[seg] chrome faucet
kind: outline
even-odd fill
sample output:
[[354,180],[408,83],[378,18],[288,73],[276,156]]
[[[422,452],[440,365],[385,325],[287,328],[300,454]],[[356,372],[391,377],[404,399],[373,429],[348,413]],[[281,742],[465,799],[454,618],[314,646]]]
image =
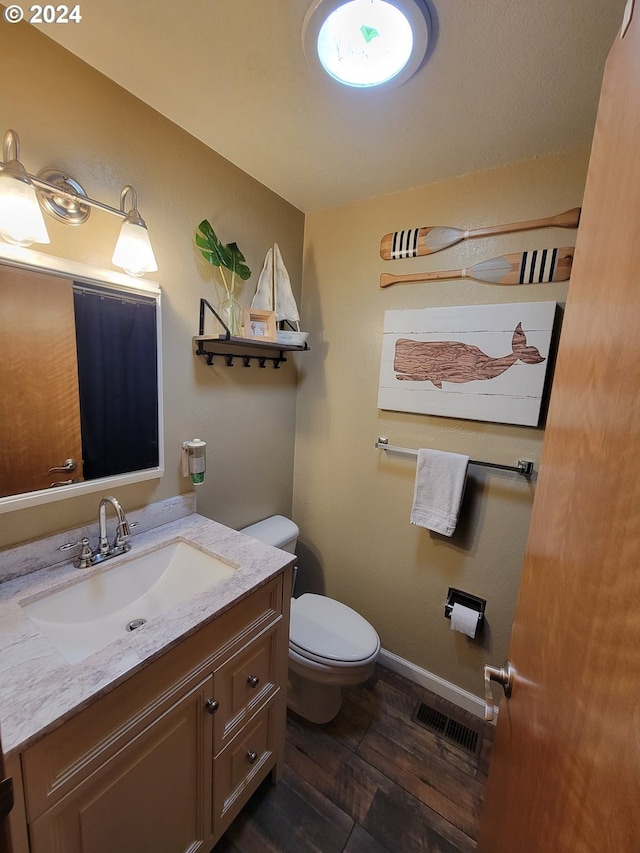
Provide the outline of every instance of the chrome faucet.
[[[101,499],[99,506],[99,553],[100,559],[105,559],[109,557],[124,553],[130,550],[131,546],[128,541],[130,534],[130,527],[125,515],[124,511],[116,498],[112,496],[106,496]],[[114,541],[111,547],[107,539],[106,508],[110,502],[116,514],[117,520],[117,526]]]
[[[86,537],[75,543],[67,543],[59,547],[59,551],[66,551],[80,546],[81,550],[79,555],[73,563],[77,568],[89,568],[109,558],[128,552],[132,548],[128,540],[131,533],[131,527],[137,527],[139,522],[129,523],[123,510],[117,499],[112,496],[105,496],[100,500],[98,517],[99,525],[99,543],[94,553],[91,547],[90,540]],[[106,526],[106,509],[108,504],[112,505],[117,518],[117,525],[113,545],[109,545]]]

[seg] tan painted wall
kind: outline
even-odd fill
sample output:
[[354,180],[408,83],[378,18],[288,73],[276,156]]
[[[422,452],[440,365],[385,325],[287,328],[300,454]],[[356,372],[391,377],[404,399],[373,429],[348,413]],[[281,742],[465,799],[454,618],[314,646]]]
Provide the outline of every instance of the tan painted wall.
[[[160,269],[155,276],[163,290],[163,330],[166,472],[162,480],[116,490],[125,509],[185,492],[191,487],[179,472],[181,442],[197,435],[208,442],[208,474],[197,496],[201,512],[237,528],[274,512],[290,513],[295,422],[296,369],[293,363],[274,369],[212,366],[194,355],[191,339],[197,332],[199,300],[202,295],[217,305],[224,293],[213,269],[197,257],[192,245],[194,228],[202,218],[209,218],[225,243],[236,239],[254,273],[240,292],[240,301],[248,306],[268,247],[278,241],[295,287],[301,282],[303,214],[135,98],[26,24],[2,27],[0,51],[0,130],[16,129],[21,139],[21,160],[32,174],[47,166],[61,167],[82,183],[89,196],[117,207],[121,188],[129,182],[136,186],[141,214],[146,220]],[[0,516],[0,547],[91,521],[96,515],[99,493]],[[108,269],[119,226],[118,218],[95,210],[86,226],[74,230],[47,217],[52,254]],[[211,109],[211,121],[222,120],[203,98],[202,109]],[[201,91],[184,95],[202,99]]]
[[[298,399],[294,501],[294,517],[302,529],[301,589],[323,590],[357,609],[377,628],[386,649],[476,695],[483,695],[482,668],[486,660],[499,664],[506,657],[535,485],[515,475],[472,468],[459,528],[451,540],[409,524],[415,472],[414,460],[387,457],[373,446],[378,436],[387,436],[391,444],[413,448],[426,447],[468,454],[473,458],[512,464],[521,458],[538,461],[544,430],[377,410],[378,375],[384,311],[388,309],[565,299],[566,283],[515,288],[492,286],[467,280],[378,288],[380,271],[460,268],[506,252],[536,247],[574,245],[576,230],[555,229],[467,242],[426,258],[384,263],[378,255],[380,237],[389,231],[423,225],[478,227],[552,215],[581,203],[589,151],[578,150],[306,216],[303,320],[311,332],[312,355],[305,363]],[[487,598],[487,625],[483,638],[473,641],[451,630],[442,608],[449,585]]]

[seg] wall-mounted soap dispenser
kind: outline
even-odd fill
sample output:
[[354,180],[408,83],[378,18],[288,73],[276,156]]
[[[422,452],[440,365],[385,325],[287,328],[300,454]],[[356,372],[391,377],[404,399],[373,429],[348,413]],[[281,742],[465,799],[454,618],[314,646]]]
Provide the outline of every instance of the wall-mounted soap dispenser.
[[203,483],[205,478],[206,464],[206,443],[198,438],[191,439],[193,440],[183,442],[182,449],[182,470],[183,476],[190,476],[193,484],[198,485]]

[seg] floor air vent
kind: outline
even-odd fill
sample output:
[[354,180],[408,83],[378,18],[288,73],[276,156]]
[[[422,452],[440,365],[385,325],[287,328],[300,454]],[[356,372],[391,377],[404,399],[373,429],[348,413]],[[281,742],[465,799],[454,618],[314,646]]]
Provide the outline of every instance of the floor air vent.
[[472,754],[476,754],[479,748],[479,734],[471,729],[439,711],[421,702],[412,716],[412,720],[426,728],[444,737]]

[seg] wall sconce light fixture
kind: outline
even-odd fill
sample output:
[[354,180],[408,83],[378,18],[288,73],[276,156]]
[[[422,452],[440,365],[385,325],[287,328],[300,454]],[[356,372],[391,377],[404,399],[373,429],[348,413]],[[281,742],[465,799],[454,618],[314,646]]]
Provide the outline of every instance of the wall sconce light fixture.
[[43,216],[39,205],[35,187],[33,183],[19,159],[19,139],[14,131],[8,129],[3,142],[3,167],[0,173],[0,236],[7,241],[17,245],[26,246],[34,242],[43,243],[50,242]]
[[[43,169],[35,176],[28,174],[19,159],[19,136],[14,130],[7,130],[3,140],[3,161],[0,165],[0,236],[8,242],[23,246],[50,242],[42,210],[64,224],[78,226],[86,222],[93,207],[119,216],[123,221],[112,259],[113,264],[122,268],[130,275],[140,276],[158,269],[145,224],[137,209],[137,192],[130,184],[121,191],[120,208],[115,208],[88,197],[81,185],[71,177],[57,169]],[[130,194],[131,208],[125,212],[125,199]]]
[[[112,259],[113,264],[122,268],[131,275],[138,276],[157,270],[157,265],[148,234],[145,222],[140,215],[137,208],[137,194],[135,188],[130,185],[126,185],[121,192],[120,203],[120,211],[124,218]],[[131,209],[125,214],[125,200],[128,193],[131,194]]]

